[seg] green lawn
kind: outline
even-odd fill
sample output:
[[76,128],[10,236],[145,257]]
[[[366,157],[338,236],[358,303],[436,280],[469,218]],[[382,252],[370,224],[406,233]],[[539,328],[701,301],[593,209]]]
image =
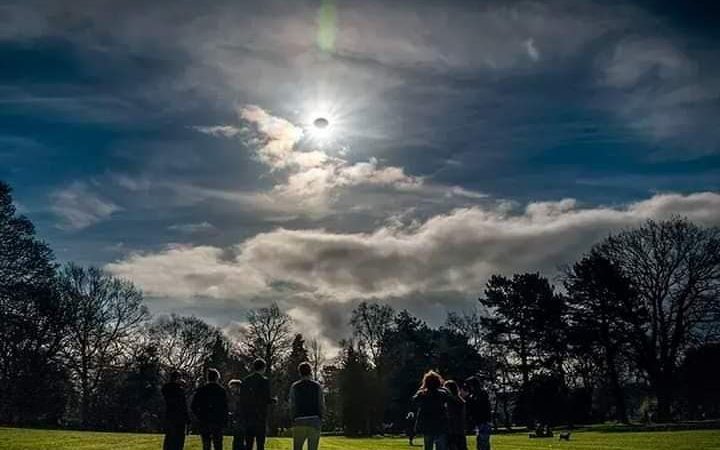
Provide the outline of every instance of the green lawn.
[[[493,449],[498,450],[547,449],[580,450],[592,449],[613,450],[720,450],[720,430],[697,431],[646,432],[634,433],[628,432],[618,433],[584,432],[573,433],[571,442],[560,442],[555,439],[529,439],[523,434],[493,436]],[[116,450],[120,449],[139,450],[161,450],[162,436],[155,435],[58,431],[0,428],[0,450]],[[328,437],[321,440],[321,450],[362,450],[411,449],[405,439],[396,438],[374,439],[349,439],[337,437]],[[290,440],[285,438],[269,439],[268,450],[291,449]],[[190,436],[186,446],[187,450],[200,450],[200,445],[198,436]],[[226,448],[230,448],[230,439],[226,439]]]

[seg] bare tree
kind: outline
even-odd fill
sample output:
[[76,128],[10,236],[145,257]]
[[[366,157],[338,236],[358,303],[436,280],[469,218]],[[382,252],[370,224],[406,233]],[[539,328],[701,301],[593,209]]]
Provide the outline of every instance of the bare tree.
[[308,342],[308,356],[309,362],[313,369],[313,375],[315,379],[319,379],[322,372],[323,367],[327,360],[324,347],[320,341],[316,338],[313,339]]
[[448,312],[446,320],[445,327],[467,338],[469,344],[479,352],[483,350],[484,341],[483,336],[483,328],[480,311],[477,307],[472,309],[460,312]]
[[177,370],[185,373],[195,380],[200,380],[207,363],[213,355],[217,342],[224,339],[222,332],[219,328],[211,326],[202,320],[191,316],[179,316],[174,314],[170,316],[160,317],[149,327],[147,333],[150,343],[156,350],[161,365],[167,370]]
[[376,366],[381,352],[383,340],[387,333],[392,330],[394,325],[395,311],[391,306],[382,304],[362,302],[353,310],[350,322],[353,328],[354,335],[358,340],[360,345],[368,352],[372,363]]
[[630,321],[632,355],[636,363],[645,373],[658,401],[658,419],[670,420],[677,367],[687,348],[695,342],[705,340],[711,333],[715,333],[720,315],[720,228],[701,228],[680,217],[666,221],[647,221],[644,226],[608,237],[595,249],[619,268],[628,279],[637,295],[627,298],[624,303],[625,315]]
[[282,312],[277,304],[274,303],[268,307],[250,310],[247,315],[247,324],[243,330],[244,338],[243,347],[243,353],[254,358],[262,357],[266,362],[268,372],[273,372],[289,353],[292,346],[293,334],[291,330],[292,319],[286,313]]
[[60,290],[63,301],[71,312],[72,316],[63,348],[66,363],[79,387],[80,393],[80,413],[83,424],[88,425],[93,396],[106,373],[113,368],[121,364],[127,352],[135,333],[148,317],[142,294],[131,282],[116,278],[99,269],[92,267],[85,268],[69,263],[60,272]]

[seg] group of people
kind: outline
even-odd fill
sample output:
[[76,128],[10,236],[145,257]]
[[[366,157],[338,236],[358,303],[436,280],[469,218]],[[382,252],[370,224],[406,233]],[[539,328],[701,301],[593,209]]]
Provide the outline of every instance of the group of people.
[[[202,442],[203,450],[223,450],[223,430],[229,425],[233,436],[231,450],[264,450],[269,406],[277,400],[271,395],[270,382],[264,374],[266,366],[265,360],[259,359],[253,362],[253,372],[243,380],[236,379],[230,380],[226,390],[220,383],[220,373],[214,369],[208,369],[205,384],[196,390],[188,412],[184,382],[179,372],[173,372],[162,390],[166,405],[164,450],[183,450],[186,432],[190,421],[190,411],[194,416]],[[290,411],[293,422],[293,450],[302,450],[306,441],[308,450],[314,450],[318,448],[322,416],[324,408],[323,392],[319,383],[312,379],[312,367],[305,361],[297,367],[300,378],[290,388]]]
[[421,386],[413,398],[413,410],[407,415],[411,426],[408,435],[412,446],[416,432],[423,435],[424,450],[467,450],[467,441],[466,436],[468,429],[473,430],[476,435],[477,450],[490,450],[491,418],[491,409],[489,397],[478,378],[470,377],[460,386],[453,380],[444,381],[438,373],[429,370],[423,377]]
[[[173,372],[162,390],[166,405],[164,450],[183,450],[191,412],[195,419],[204,450],[222,450],[225,427],[229,424],[233,437],[231,450],[264,450],[269,406],[277,401],[271,394],[270,382],[265,375],[266,362],[258,358],[253,364],[253,372],[243,380],[235,379],[228,381],[227,390],[220,384],[220,373],[214,369],[208,369],[205,384],[197,389],[188,411],[184,384],[180,372]],[[477,450],[490,450],[491,414],[489,398],[477,377],[469,377],[461,386],[453,380],[444,381],[438,373],[429,370],[423,377],[421,386],[412,399],[413,409],[407,416],[411,424],[408,434],[411,446],[416,432],[423,435],[425,450],[467,450],[466,432],[469,428],[476,432]],[[290,415],[292,420],[293,450],[302,450],[307,441],[307,450],[318,450],[324,403],[323,391],[320,384],[312,378],[312,369],[309,363],[303,362],[298,367],[299,380],[291,385],[289,396]]]

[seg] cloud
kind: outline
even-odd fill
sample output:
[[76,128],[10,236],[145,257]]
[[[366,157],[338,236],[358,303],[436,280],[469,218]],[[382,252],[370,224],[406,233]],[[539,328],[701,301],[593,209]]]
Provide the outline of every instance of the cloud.
[[534,61],[538,61],[540,58],[540,54],[536,47],[535,48],[534,39],[530,38],[531,39],[527,39],[524,43],[525,48],[529,57]]
[[[510,211],[506,208],[464,208],[435,216],[420,224],[383,226],[367,233],[341,233],[320,229],[290,230],[281,228],[258,234],[228,248],[201,246],[173,246],[158,253],[137,253],[106,266],[112,273],[132,279],[152,297],[168,297],[232,299],[240,306],[258,297],[281,299],[287,307],[314,311],[314,316],[329,305],[352,304],[360,299],[376,299],[403,304],[423,303],[423,298],[438,298],[444,293],[454,293],[449,297],[474,298],[479,294],[490,274],[537,270],[552,276],[559,264],[570,263],[608,233],[636,225],[649,218],[657,219],[679,214],[704,225],[720,225],[720,194],[707,192],[688,195],[665,194],[621,207],[598,207],[580,208],[572,198],[554,202],[530,203],[521,211]],[[305,322],[314,323],[310,316]]]
[[213,136],[219,137],[220,136],[231,138],[236,136],[242,132],[241,129],[231,125],[218,125],[214,126],[197,126],[193,127],[196,131]]
[[[694,54],[685,48],[686,42],[656,37],[631,36],[619,41],[609,57],[603,56],[598,58],[601,69],[600,84],[613,89],[610,93],[607,103],[635,129],[658,142],[677,146],[681,145],[684,150],[682,154],[675,152],[672,156],[686,158],[720,151],[720,134],[711,123],[714,109],[720,96],[720,84],[717,80],[720,68],[707,54]],[[670,156],[666,150],[665,156]]]
[[176,231],[187,234],[204,233],[215,231],[218,229],[208,221],[204,221],[198,223],[176,224],[169,226],[168,229],[172,231]]
[[66,230],[80,230],[88,227],[107,219],[115,212],[122,210],[121,207],[91,191],[90,187],[85,183],[75,181],[66,188],[56,191],[50,196],[53,203],[51,209],[61,220],[57,227]]
[[[257,136],[243,138],[245,145],[250,147],[257,159],[268,168],[275,181],[270,191],[254,193],[232,192],[183,187],[201,195],[222,197],[244,203],[257,210],[281,213],[291,217],[298,215],[320,218],[331,214],[334,203],[341,191],[356,186],[373,186],[398,190],[410,190],[419,188],[423,182],[421,178],[407,175],[402,167],[382,167],[376,158],[371,158],[367,161],[352,163],[339,156],[332,156],[324,149],[301,149],[300,144],[305,134],[303,128],[283,118],[275,116],[254,104],[240,107],[238,114],[241,120],[256,130]],[[211,133],[217,136],[235,138],[235,134]],[[213,130],[221,127],[206,127]]]

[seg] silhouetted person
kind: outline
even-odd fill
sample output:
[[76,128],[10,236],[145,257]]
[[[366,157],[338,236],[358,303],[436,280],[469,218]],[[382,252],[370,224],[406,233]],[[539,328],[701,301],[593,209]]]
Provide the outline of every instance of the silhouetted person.
[[448,450],[467,450],[467,441],[465,432],[466,428],[466,406],[465,402],[460,395],[459,388],[456,382],[452,380],[447,380],[444,385],[445,389],[450,393],[447,404],[448,422],[449,420],[448,431]]
[[311,378],[312,368],[308,362],[303,362],[297,367],[301,379],[292,384],[289,395],[289,403],[293,427],[293,450],[302,450],[304,443],[308,441],[307,450],[318,450],[324,405],[323,391],[320,384]]
[[271,394],[270,381],[263,374],[266,367],[265,361],[261,359],[257,359],[253,364],[253,373],[244,379],[241,388],[241,402],[243,406],[243,416],[245,427],[245,450],[252,450],[255,441],[257,450],[264,450],[266,434],[266,424],[268,413],[268,407],[273,401]]
[[222,450],[223,446],[223,428],[226,422],[228,410],[227,394],[223,388],[219,385],[220,377],[219,372],[215,369],[209,369],[207,373],[207,383],[198,389],[192,401],[191,408],[198,421],[199,430],[202,442],[203,450],[210,450],[212,446],[216,450]]
[[405,420],[406,420],[406,434],[408,438],[409,444],[410,446],[414,446],[414,440],[416,432],[416,421],[415,412],[411,411],[407,413]]
[[439,374],[433,371],[429,371],[424,375],[421,386],[413,398],[414,402],[417,407],[417,428],[418,432],[423,434],[425,450],[447,450],[447,445],[448,420],[446,407],[449,397],[449,393],[442,387],[443,381]]
[[491,409],[488,392],[483,389],[479,379],[475,377],[470,377],[465,382],[465,388],[467,392],[466,401],[467,416],[469,424],[476,433],[476,440],[477,450],[490,450],[490,436],[492,431],[491,416]]
[[162,386],[161,390],[165,403],[164,437],[163,446],[163,450],[182,450],[184,447],[186,429],[189,419],[187,408],[184,383],[179,372],[173,371],[170,375],[168,382]]
[[242,381],[237,379],[233,379],[228,382],[229,404],[230,425],[233,437],[232,446],[232,450],[245,450],[245,431],[244,420],[242,414],[242,403],[240,397],[240,393],[242,385]]

